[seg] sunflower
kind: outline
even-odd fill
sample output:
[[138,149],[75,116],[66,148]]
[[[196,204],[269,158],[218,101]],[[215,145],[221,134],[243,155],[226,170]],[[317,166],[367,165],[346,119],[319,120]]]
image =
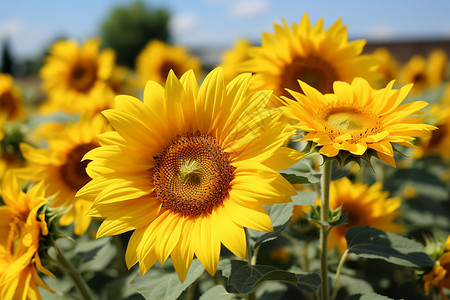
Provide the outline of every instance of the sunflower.
[[136,92],[134,87],[138,85],[135,82],[137,81],[135,72],[128,67],[120,65],[116,65],[113,70],[109,79],[107,82],[109,86],[115,94],[125,94],[134,95]]
[[38,213],[39,210],[47,201],[44,195],[44,184],[41,182],[30,189],[26,194],[22,192],[13,173],[8,171],[2,184],[2,197],[6,206],[0,206],[0,299],[41,299],[37,284],[53,293],[40,278],[36,271],[38,270],[47,275],[54,276],[48,270],[43,267],[38,253],[40,240],[42,238],[48,234],[47,224],[43,214]]
[[228,82],[235,78],[235,77],[241,73],[238,68],[240,64],[249,58],[247,50],[251,47],[251,43],[246,39],[238,39],[235,43],[232,49],[226,51],[222,54],[222,58],[223,62],[222,65],[225,81]]
[[103,116],[99,115],[94,118],[83,118],[79,122],[70,124],[62,131],[57,135],[53,133],[48,140],[49,149],[40,149],[24,143],[20,145],[23,155],[28,163],[27,167],[15,171],[18,176],[22,178],[34,181],[45,180],[47,185],[46,196],[54,196],[49,205],[53,207],[62,207],[69,206],[70,210],[60,219],[60,224],[66,226],[75,221],[74,233],[81,236],[87,229],[92,218],[87,215],[91,202],[82,197],[75,197],[76,192],[85,184],[90,180],[85,170],[88,161],[81,161],[82,157],[90,150],[99,146],[96,135],[109,130],[110,128]]
[[347,213],[347,224],[334,227],[330,232],[329,237],[329,248],[337,247],[341,255],[347,248],[345,234],[348,229],[355,226],[367,225],[385,231],[396,233],[402,232],[405,229],[394,221],[402,213],[398,209],[401,204],[400,198],[388,198],[388,192],[383,192],[381,183],[376,183],[370,186],[364,184],[352,183],[348,178],[344,177],[340,179],[332,182],[330,188],[330,209],[334,210],[339,208],[342,204],[342,214]]
[[[80,46],[73,40],[65,40],[56,42],[50,49],[50,55],[46,58],[45,63],[40,72],[40,76],[43,81],[43,89],[48,93],[51,106],[56,110],[63,110],[70,113],[76,113],[84,111],[86,107],[91,105],[91,97],[92,92],[103,87],[110,76],[114,66],[115,53],[110,48],[99,52],[100,40],[96,39],[90,39]],[[48,109],[49,105],[44,107]]]
[[439,154],[443,158],[450,161],[450,155],[449,151],[450,145],[450,107],[440,103],[436,103],[431,106],[429,112],[430,118],[434,120],[433,122],[436,126],[438,130],[434,130],[430,136],[425,137],[420,140],[419,146],[414,153],[416,158],[425,156],[434,153]]
[[275,34],[263,32],[261,47],[251,47],[248,53],[250,58],[240,66],[242,71],[255,73],[255,77],[252,87],[256,89],[272,89],[277,96],[288,96],[285,87],[299,92],[303,92],[297,84],[297,80],[303,80],[323,93],[328,93],[332,91],[333,82],[338,80],[348,82],[357,76],[373,80],[377,79],[377,59],[371,55],[360,55],[366,42],[362,40],[347,42],[347,29],[342,24],[340,19],[333,24],[326,32],[323,28],[323,22],[321,18],[313,28],[306,12],[299,24],[293,24],[291,29],[284,20],[282,25],[274,24]]
[[398,76],[399,82],[403,84],[410,83],[415,84],[410,94],[417,95],[422,93],[428,89],[436,87],[442,83],[445,79],[445,75],[447,60],[447,55],[442,49],[436,49],[429,54],[428,59],[420,55],[414,55],[401,69]]
[[339,81],[333,84],[334,94],[324,95],[304,82],[298,81],[305,95],[289,90],[296,101],[282,97],[286,105],[286,115],[298,122],[296,127],[308,133],[302,140],[313,142],[319,148],[319,152],[328,157],[334,157],[338,155],[342,164],[348,159],[357,159],[362,158],[369,161],[371,156],[375,155],[384,162],[395,167],[393,143],[409,147],[415,147],[411,142],[415,137],[423,137],[437,127],[419,123],[426,118],[412,116],[429,103],[422,101],[412,102],[400,105],[411,88],[411,84],[396,90],[391,88],[395,82],[391,81],[385,88],[378,90],[373,89],[365,79],[355,78],[351,84]]
[[424,286],[425,292],[428,296],[430,289],[430,285],[437,287],[441,296],[443,300],[448,300],[443,291],[443,288],[450,289],[450,235],[439,253],[439,257],[436,262],[432,270],[428,273],[423,276],[422,279],[425,283]]
[[399,63],[392,55],[387,48],[382,47],[378,47],[373,53],[374,56],[377,57],[380,62],[380,64],[377,71],[382,75],[381,83],[384,87],[386,85],[391,81],[397,79],[400,67]]
[[106,109],[113,107],[115,94],[112,88],[107,83],[98,83],[96,87],[85,97],[83,101],[77,103],[80,105],[73,105],[70,103],[71,99],[69,98],[65,99],[52,97],[40,105],[39,109],[39,113],[47,116],[59,112],[57,111],[62,111],[72,116],[83,115],[88,115],[92,116],[97,114]]
[[172,46],[161,41],[157,40],[151,40],[139,54],[136,61],[136,70],[143,83],[149,80],[164,84],[170,69],[178,76],[180,76],[191,68],[198,77],[202,73],[202,68],[200,60],[189,53],[185,47],[179,46]]
[[296,194],[295,190],[275,169],[284,169],[302,157],[296,152],[283,146],[292,133],[286,131],[288,125],[277,121],[281,113],[279,109],[268,110],[264,108],[271,95],[270,91],[260,91],[250,96],[248,88],[252,74],[242,74],[225,86],[221,67],[208,74],[199,89],[193,70],[188,71],[179,80],[171,70],[164,87],[150,80],[145,87],[143,102],[131,96],[116,96],[116,108],[102,112],[116,130],[99,135],[100,146],[84,156],[90,161],[86,172],[93,178],[78,192],[79,196],[95,200],[90,213],[94,216],[105,218],[97,233],[97,237],[114,235],[133,230],[126,252],[126,262],[129,268],[139,262],[141,273],[145,274],[156,261],[163,263],[170,255],[180,280],[184,280],[192,260],[195,255],[210,274],[215,274],[222,244],[240,258],[245,258],[246,252],[245,228],[267,231],[273,231],[270,219],[262,206],[291,201],[290,196]]
[[18,87],[14,84],[14,80],[11,75],[7,74],[0,73],[0,114],[6,116],[6,120],[10,121],[14,121],[22,119],[25,115],[25,111],[22,96],[20,91]]

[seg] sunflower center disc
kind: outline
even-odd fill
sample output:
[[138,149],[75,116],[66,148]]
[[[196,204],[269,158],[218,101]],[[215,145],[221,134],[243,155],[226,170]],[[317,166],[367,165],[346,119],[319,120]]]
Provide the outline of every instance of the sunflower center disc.
[[290,97],[290,95],[284,88],[288,88],[298,92],[303,92],[298,82],[299,79],[305,82],[318,90],[323,94],[332,92],[332,86],[334,81],[339,80],[339,77],[334,67],[330,64],[319,57],[312,56],[308,57],[295,57],[292,62],[286,65],[281,76],[281,84],[283,88],[283,95]]
[[71,87],[77,90],[77,91],[86,93],[93,87],[97,79],[97,67],[95,63],[78,62],[78,63],[72,70],[70,79],[70,83]]
[[17,104],[18,106],[17,102],[19,101],[11,92],[7,91],[2,94],[0,94],[0,110],[2,113],[6,113],[6,115],[10,120],[16,114],[18,109]]
[[381,132],[381,124],[378,117],[365,108],[354,106],[332,106],[330,107],[326,107],[316,113],[314,118],[324,125],[324,130],[332,140],[333,139],[341,135],[348,133],[351,135],[353,141],[355,142],[362,138]]
[[170,70],[171,70],[178,76],[183,73],[178,69],[180,69],[177,63],[167,60],[168,61],[164,61],[159,68],[159,74],[160,78],[165,80],[167,77]]
[[82,144],[75,147],[67,154],[66,161],[59,169],[61,177],[68,187],[75,191],[77,191],[92,179],[87,175],[86,170],[85,170],[90,160],[81,161],[84,155],[89,151],[98,146],[92,142],[87,144]]
[[364,128],[363,122],[362,115],[358,114],[346,113],[338,113],[332,115],[328,117],[328,123],[332,126],[338,129],[341,129],[345,131],[358,130],[360,130]]
[[184,136],[180,136],[169,145],[162,153],[155,158],[156,166],[149,170],[153,175],[153,180],[155,187],[155,193],[165,207],[177,213],[181,213],[186,217],[190,216],[196,217],[204,213],[211,213],[215,207],[222,204],[224,199],[228,195],[228,191],[235,167],[230,165],[229,155],[221,150],[217,142],[213,137],[206,135],[188,133]]

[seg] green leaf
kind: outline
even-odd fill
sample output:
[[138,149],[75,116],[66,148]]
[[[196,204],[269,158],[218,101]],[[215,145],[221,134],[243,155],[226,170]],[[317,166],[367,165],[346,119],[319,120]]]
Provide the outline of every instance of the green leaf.
[[199,300],[231,300],[237,296],[234,294],[228,293],[225,288],[221,285],[216,285],[208,290],[202,295],[200,296]]
[[316,177],[312,175],[303,176],[290,173],[280,173],[289,183],[294,184],[306,184],[315,183],[319,182],[319,179]]
[[280,235],[287,226],[293,213],[293,203],[280,203],[269,207],[265,207],[270,217],[274,232],[265,232],[249,229],[248,230],[252,243],[253,248],[260,246],[263,243],[274,239]]
[[279,171],[281,175],[287,179],[290,183],[295,184],[300,184],[315,183],[319,182],[320,172],[314,171],[313,168],[304,161],[300,161],[292,166],[284,170]]
[[[363,279],[356,275],[356,273],[348,272],[349,271],[344,269],[348,274],[343,273],[344,271],[340,273],[339,280],[339,284],[338,291],[344,290],[346,295],[373,293],[374,291],[372,285],[368,282],[367,278]],[[330,274],[330,279],[334,282],[336,278],[336,274]]]
[[316,192],[309,192],[297,191],[297,195],[293,196],[292,197],[293,204],[296,205],[310,206],[314,205],[315,202],[318,197]]
[[240,294],[247,294],[253,291],[257,285],[265,281],[282,281],[291,283],[301,290],[311,292],[315,292],[321,282],[319,275],[312,273],[298,273],[298,274],[286,271],[272,266],[258,265],[250,266],[246,261],[232,260],[230,262],[230,268],[228,268],[222,272],[223,276],[228,277],[228,285],[232,287]]
[[[197,259],[194,259],[191,265],[185,280],[183,283],[180,283],[178,276],[174,269],[167,267],[163,268],[153,267],[143,276],[138,275],[131,283],[136,286],[136,291],[148,300],[159,299],[177,299],[185,289],[193,283],[204,272],[204,268]],[[169,263],[167,260],[165,264]]]
[[265,281],[259,285],[257,290],[255,294],[256,294],[256,299],[261,300],[281,300],[286,299],[285,295],[288,290],[288,286],[285,284],[281,282],[275,281]]
[[329,214],[328,221],[322,221],[321,218],[321,206],[319,205],[315,205],[317,206],[313,206],[310,212],[305,214],[305,215],[309,221],[325,226],[329,226],[334,227],[347,224],[348,214],[347,212],[346,212],[342,214],[341,207],[342,209],[342,205],[335,210],[330,209]]
[[411,267],[419,267],[432,266],[434,262],[423,250],[421,245],[411,240],[392,233],[388,233],[368,226],[358,226],[348,229],[345,236],[347,241],[348,249],[348,253],[354,253],[361,257],[382,259],[394,264]]
[[83,259],[84,261],[88,261],[94,259],[94,258],[102,248],[107,246],[110,245],[112,238],[108,237],[103,237],[105,238],[101,238],[94,240],[87,240],[81,241],[77,243],[76,244],[74,251],[76,255]]
[[349,296],[346,300],[392,300],[392,299],[385,296],[374,293],[370,293],[366,294],[357,294]]
[[[88,242],[85,242],[76,247],[75,253],[83,259],[81,264],[79,268],[81,272],[88,272],[86,271],[98,272],[104,270],[108,265],[116,256],[117,251],[115,247],[111,244],[111,239],[105,238],[102,238],[97,240],[92,240]],[[103,239],[107,240],[105,241],[99,242]]]

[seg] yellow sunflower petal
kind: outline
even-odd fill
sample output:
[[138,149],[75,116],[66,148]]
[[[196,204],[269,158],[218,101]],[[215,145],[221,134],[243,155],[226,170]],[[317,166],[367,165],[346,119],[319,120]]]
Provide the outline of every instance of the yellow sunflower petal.
[[221,244],[219,239],[212,230],[212,229],[216,227],[211,224],[214,220],[210,216],[199,218],[195,220],[194,227],[192,233],[192,245],[194,248],[194,253],[210,275],[211,274],[213,277],[216,271],[219,259],[220,253],[220,248]]

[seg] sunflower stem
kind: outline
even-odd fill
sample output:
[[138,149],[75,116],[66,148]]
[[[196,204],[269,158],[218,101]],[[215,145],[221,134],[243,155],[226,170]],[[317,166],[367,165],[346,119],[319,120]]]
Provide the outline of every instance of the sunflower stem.
[[[245,228],[246,242],[247,245],[246,246],[247,251],[246,258],[250,267],[251,267],[256,264],[257,256],[259,251],[259,247],[255,247],[255,248],[252,255],[252,252],[250,240],[250,236],[247,228]],[[248,294],[247,296],[247,300],[256,300],[256,297],[254,289],[253,291]]]
[[75,269],[71,262],[66,258],[61,250],[57,245],[54,239],[51,240],[52,245],[55,249],[57,261],[60,263],[58,265],[61,270],[69,275],[73,281],[75,285],[81,294],[84,300],[92,300],[91,292],[88,286],[81,276],[79,272]]
[[330,300],[334,300],[337,295],[338,287],[338,283],[340,274],[342,270],[342,268],[348,256],[348,250],[346,250],[342,256],[339,263],[336,273],[335,281],[333,291],[332,297],[331,295]]
[[321,225],[320,235],[321,253],[321,266],[322,288],[322,300],[329,300],[328,266],[328,255],[327,251],[328,247],[328,236],[329,230],[327,225],[329,218],[329,195],[331,179],[331,171],[332,161],[326,159],[323,164],[322,168],[321,187],[321,200],[322,204],[321,211],[321,220],[324,224]]
[[303,244],[303,249],[302,253],[303,259],[303,271],[308,272],[309,272],[309,262],[308,249],[309,243],[308,241],[304,241]]

